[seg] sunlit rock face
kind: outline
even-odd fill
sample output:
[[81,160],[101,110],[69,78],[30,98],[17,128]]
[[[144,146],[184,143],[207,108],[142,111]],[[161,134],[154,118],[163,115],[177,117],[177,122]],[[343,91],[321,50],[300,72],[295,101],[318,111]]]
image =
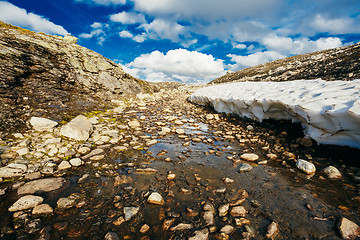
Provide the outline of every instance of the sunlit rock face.
[[217,112],[235,113],[240,116],[250,118],[254,120],[261,121],[265,119],[284,120],[290,120],[294,122],[300,122],[303,127],[305,135],[310,137],[320,144],[330,144],[348,146],[356,148],[360,148],[360,80],[346,81],[326,81],[319,79],[314,80],[300,80],[284,82],[240,82],[213,86],[200,89],[195,92],[190,96],[189,100],[195,103],[203,105],[208,104],[212,105]]

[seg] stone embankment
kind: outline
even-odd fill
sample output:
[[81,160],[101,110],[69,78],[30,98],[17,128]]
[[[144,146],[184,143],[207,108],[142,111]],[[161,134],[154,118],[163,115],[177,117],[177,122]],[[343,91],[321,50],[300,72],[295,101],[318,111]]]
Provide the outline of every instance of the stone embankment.
[[296,238],[310,238],[353,239],[360,236],[358,218],[360,195],[356,183],[360,178],[360,169],[337,163],[300,137],[294,137],[293,126],[288,128],[274,127],[269,123],[259,123],[238,119],[231,115],[220,115],[193,105],[185,100],[193,89],[181,86],[178,90],[164,91],[154,94],[138,94],[136,98],[115,102],[119,105],[113,109],[80,115],[68,122],[59,124],[42,118],[30,118],[31,130],[16,133],[1,140],[0,197],[0,238],[61,239],[69,238],[86,239],[207,239]]

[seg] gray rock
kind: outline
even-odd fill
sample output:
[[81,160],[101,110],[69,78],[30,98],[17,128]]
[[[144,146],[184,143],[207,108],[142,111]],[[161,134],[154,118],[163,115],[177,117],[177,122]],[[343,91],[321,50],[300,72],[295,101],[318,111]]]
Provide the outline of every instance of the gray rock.
[[252,166],[246,163],[242,163],[239,168],[238,171],[241,173],[246,172],[250,172],[253,168]]
[[52,129],[56,126],[58,125],[58,123],[54,121],[45,118],[37,117],[33,117],[30,119],[30,123],[35,130],[38,131],[48,131]]
[[298,159],[296,163],[296,166],[297,168],[305,173],[310,175],[315,173],[316,172],[316,168],[315,165],[309,162],[302,159]]
[[343,217],[339,220],[337,227],[341,235],[344,239],[355,239],[358,237],[360,237],[360,227],[355,223]]
[[326,174],[328,178],[333,179],[338,179],[342,177],[341,173],[338,169],[333,166],[330,166],[328,167],[323,170],[325,174]]
[[125,221],[129,221],[133,216],[137,214],[140,208],[141,207],[124,207],[124,209]]
[[33,208],[38,205],[42,203],[44,199],[42,197],[38,196],[31,195],[27,195],[22,197],[13,204],[8,210],[11,212],[19,211],[28,209]]
[[104,240],[119,240],[119,238],[117,234],[113,232],[109,232],[105,235]]
[[93,130],[92,124],[89,121],[85,116],[81,115],[79,115],[64,126],[60,129],[60,134],[69,138],[79,141],[86,141],[89,137]]
[[189,240],[208,240],[209,236],[209,231],[206,227],[205,229],[196,231],[194,232],[195,236],[189,238]]
[[46,179],[41,179],[32,181],[25,184],[18,189],[17,192],[20,195],[24,195],[38,193],[49,192],[57,190],[64,187],[68,184],[68,181],[63,178],[44,178]]

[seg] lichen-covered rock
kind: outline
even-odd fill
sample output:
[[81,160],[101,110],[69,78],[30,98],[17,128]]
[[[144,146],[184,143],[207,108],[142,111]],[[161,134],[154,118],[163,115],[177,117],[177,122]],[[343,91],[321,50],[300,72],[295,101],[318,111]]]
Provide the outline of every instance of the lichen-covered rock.
[[57,190],[62,188],[66,186],[68,182],[68,181],[63,178],[44,178],[46,179],[41,179],[32,181],[25,184],[19,188],[18,187],[17,193],[20,195],[49,192]]
[[28,209],[33,208],[43,202],[43,198],[39,196],[29,195],[27,195],[22,197],[13,204],[8,210],[11,212],[19,211]]

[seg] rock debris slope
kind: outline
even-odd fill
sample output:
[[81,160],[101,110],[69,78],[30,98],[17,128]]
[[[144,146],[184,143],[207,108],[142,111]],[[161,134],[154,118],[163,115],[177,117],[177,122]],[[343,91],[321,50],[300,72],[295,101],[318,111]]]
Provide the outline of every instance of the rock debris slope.
[[357,44],[339,48],[331,49],[304,54],[286,58],[270,62],[231,73],[227,74],[212,81],[211,83],[221,83],[237,81],[284,81],[302,79],[313,79],[320,78],[324,80],[345,80],[360,79],[360,43]]
[[54,113],[64,114],[72,111],[91,110],[105,104],[104,100],[145,92],[153,92],[155,85],[136,79],[124,72],[120,65],[88,49],[76,44],[77,38],[69,36],[63,38],[59,36],[52,36],[34,32],[16,27],[0,22],[0,132],[19,125],[23,125],[26,116],[43,115]]

